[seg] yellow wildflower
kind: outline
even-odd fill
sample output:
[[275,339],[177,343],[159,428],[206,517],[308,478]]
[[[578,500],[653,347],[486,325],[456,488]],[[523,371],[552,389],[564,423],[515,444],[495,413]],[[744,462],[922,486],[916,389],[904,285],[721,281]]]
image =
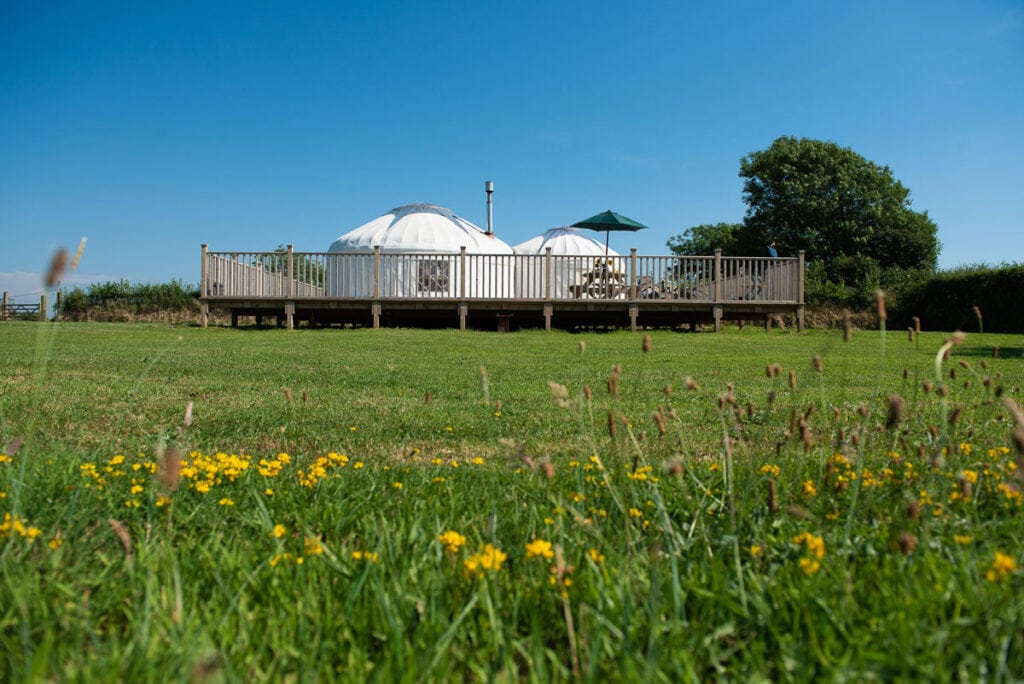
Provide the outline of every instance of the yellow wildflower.
[[986,573],[986,579],[991,582],[996,582],[1000,581],[1009,574],[1015,572],[1017,568],[1016,560],[1010,556],[997,551],[993,560],[990,568]]
[[438,540],[441,541],[444,546],[446,551],[450,553],[457,553],[462,546],[466,544],[466,537],[452,530],[449,530],[438,536]]
[[287,532],[287,528],[282,524],[275,524],[271,533],[274,538],[280,538],[284,536]]
[[314,536],[309,536],[304,539],[304,547],[306,556],[322,555],[324,553],[324,549],[319,538]]
[[805,557],[802,557],[799,562],[802,571],[809,576],[818,572],[821,566],[819,561]]
[[551,542],[540,539],[536,539],[526,544],[527,559],[538,557],[545,558],[552,558],[554,555]]
[[768,475],[774,477],[779,477],[781,470],[778,465],[770,464],[766,464],[761,467],[760,472],[763,475]]
[[793,543],[798,545],[803,544],[809,553],[819,559],[824,557],[825,553],[825,547],[823,539],[808,532],[804,532],[793,539]]
[[499,572],[503,563],[508,556],[504,553],[490,544],[486,544],[482,551],[463,561],[464,570],[467,576],[475,575],[478,577],[483,577],[487,571],[494,573]]

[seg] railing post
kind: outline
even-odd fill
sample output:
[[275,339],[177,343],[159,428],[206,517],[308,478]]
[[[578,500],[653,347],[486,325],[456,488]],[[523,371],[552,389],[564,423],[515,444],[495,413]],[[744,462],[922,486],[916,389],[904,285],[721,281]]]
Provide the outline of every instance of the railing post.
[[204,242],[201,246],[201,277],[200,290],[201,298],[205,298],[210,294],[208,281],[209,277],[208,268],[208,245]]
[[797,318],[797,324],[798,332],[803,332],[804,326],[805,285],[805,250],[799,250],[797,263],[798,267],[797,282],[798,295]]
[[720,332],[722,327],[722,317],[723,311],[721,306],[723,293],[722,289],[722,256],[721,249],[716,249],[714,253],[715,262],[714,271],[715,287],[713,312],[715,332]]
[[553,268],[552,261],[552,248],[549,246],[545,248],[544,276],[545,280],[544,295],[545,300],[551,300],[551,288]]
[[637,276],[636,272],[637,262],[637,248],[631,248],[630,253],[629,299],[634,302],[637,298]]
[[466,246],[460,246],[460,268],[459,299],[465,299],[466,295]]
[[468,304],[465,302],[467,273],[466,268],[466,246],[460,246],[460,272],[458,313],[459,319],[459,330],[466,330],[466,325],[468,310]]
[[373,296],[375,300],[380,298],[379,288],[380,286],[380,263],[381,249],[379,245],[374,247],[373,260]]
[[294,259],[293,244],[287,244],[287,276],[286,297],[289,299],[293,297]]

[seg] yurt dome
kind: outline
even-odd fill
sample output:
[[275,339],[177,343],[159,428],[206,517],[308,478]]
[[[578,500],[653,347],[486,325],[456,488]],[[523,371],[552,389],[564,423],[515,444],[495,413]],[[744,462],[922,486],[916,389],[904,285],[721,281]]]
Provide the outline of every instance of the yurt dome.
[[[519,298],[537,298],[551,296],[558,298],[571,297],[587,297],[587,285],[592,279],[591,275],[598,269],[619,273],[626,273],[626,260],[613,250],[607,250],[604,243],[580,230],[570,227],[556,227],[518,245],[514,248],[517,256],[516,288]],[[552,264],[546,264],[547,248],[551,248]]]
[[[490,297],[513,292],[513,251],[510,246],[445,208],[429,204],[409,204],[395,209],[341,236],[330,245],[326,271],[326,291],[331,297]],[[381,255],[378,260],[374,252],[379,246]],[[463,247],[467,250],[465,258],[460,254]]]
[[[570,227],[557,227],[547,230],[542,234],[517,245],[513,248],[517,254],[544,254],[549,246],[553,255],[596,255],[600,256],[605,254],[605,245],[594,237],[581,230]],[[607,256],[619,256],[616,251],[608,249]]]
[[329,247],[328,252],[357,253],[372,252],[378,245],[385,253],[458,253],[464,246],[468,254],[512,254],[512,248],[494,235],[489,235],[470,222],[456,215],[449,209],[430,204],[416,203],[399,207],[337,238]]

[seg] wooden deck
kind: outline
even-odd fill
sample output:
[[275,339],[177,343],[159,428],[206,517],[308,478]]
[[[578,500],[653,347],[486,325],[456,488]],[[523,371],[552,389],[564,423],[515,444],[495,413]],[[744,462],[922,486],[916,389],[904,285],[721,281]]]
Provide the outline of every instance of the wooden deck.
[[201,287],[204,326],[211,306],[230,311],[233,325],[243,316],[254,316],[258,323],[271,318],[290,329],[297,324],[471,328],[499,330],[533,327],[549,329],[586,326],[628,328],[712,325],[717,332],[726,320],[763,321],[768,330],[774,316],[792,315],[802,330],[804,306],[804,254],[792,258],[704,256],[694,257],[629,255],[606,258],[557,255],[499,255],[388,253],[345,254],[314,252],[212,252],[203,244]]

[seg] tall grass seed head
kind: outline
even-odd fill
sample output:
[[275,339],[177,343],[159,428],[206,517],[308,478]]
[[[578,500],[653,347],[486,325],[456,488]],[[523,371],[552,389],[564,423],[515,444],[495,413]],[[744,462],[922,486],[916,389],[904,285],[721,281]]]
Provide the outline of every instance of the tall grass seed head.
[[44,284],[49,288],[55,287],[60,281],[67,267],[68,261],[68,253],[66,249],[61,247],[54,253],[49,267],[44,278]]

